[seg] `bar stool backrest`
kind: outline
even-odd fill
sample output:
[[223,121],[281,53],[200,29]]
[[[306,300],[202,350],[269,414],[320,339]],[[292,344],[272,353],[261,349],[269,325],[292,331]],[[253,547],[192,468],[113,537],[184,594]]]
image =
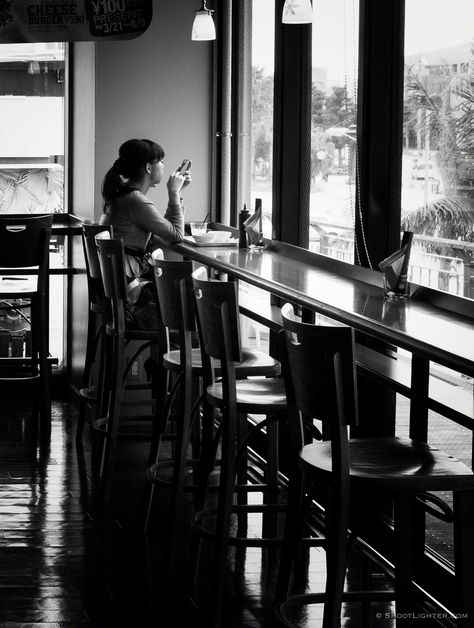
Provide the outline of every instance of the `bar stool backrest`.
[[288,397],[293,400],[297,408],[303,416],[318,419],[333,425],[341,421],[345,426],[358,424],[356,376],[354,357],[354,336],[352,328],[316,325],[301,322],[296,319],[292,305],[286,303],[281,309],[286,347],[287,366],[285,375]]
[[[192,293],[192,284],[191,275],[193,267],[191,261],[187,260],[182,261],[164,260],[162,249],[156,249],[152,254],[151,259],[153,266],[159,306],[163,323],[169,330],[192,332],[196,330]],[[182,299],[180,287],[184,284],[185,288],[185,304]]]
[[0,267],[7,269],[16,269],[15,274],[20,269],[24,269],[23,274],[30,274],[29,267],[38,268],[38,292],[44,294],[47,290],[49,267],[49,246],[53,215],[32,215],[10,214],[0,216]]
[[[242,361],[242,352],[239,319],[237,283],[230,281],[218,281],[208,279],[206,269],[201,267],[192,273],[193,285],[201,339],[205,353],[211,358],[236,362]],[[226,334],[223,325],[229,326]]]
[[104,299],[104,293],[102,281],[99,261],[95,237],[100,233],[109,232],[109,237],[113,234],[111,226],[95,225],[83,225],[82,230],[82,237],[87,277],[89,296],[89,300],[91,307],[103,305]]
[[124,266],[124,258],[125,260],[124,248],[122,239],[109,239],[102,236],[102,232],[96,239],[99,261],[105,297],[109,300],[112,310],[112,314],[117,333],[123,332],[125,325],[124,316],[126,297],[126,278]]

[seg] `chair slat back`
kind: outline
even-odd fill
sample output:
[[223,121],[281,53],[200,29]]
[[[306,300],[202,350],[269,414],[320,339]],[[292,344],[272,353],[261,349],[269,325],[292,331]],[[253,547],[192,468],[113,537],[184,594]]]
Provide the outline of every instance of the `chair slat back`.
[[[155,251],[152,257],[153,266],[159,306],[163,323],[167,327],[172,330],[180,330],[183,325],[183,331],[195,331],[196,328],[194,312],[191,306],[193,302],[192,295],[192,284],[191,275],[193,267],[191,261],[173,261],[161,259],[157,256]],[[186,305],[183,309],[180,287],[181,281],[184,281],[187,296],[186,301]]]
[[12,268],[43,267],[49,268],[49,245],[53,216],[49,215],[37,215],[9,214],[0,216],[0,266],[4,268]]
[[100,233],[105,231],[112,235],[112,227],[99,225],[83,225],[82,230],[82,238],[86,268],[87,277],[89,292],[89,299],[91,303],[97,303],[102,302],[104,298],[104,294],[97,247],[95,238]]
[[[208,279],[206,270],[202,267],[193,272],[192,276],[197,314],[199,319],[200,332],[204,350],[209,357],[221,360],[226,358],[235,362],[240,362],[242,358],[237,289],[237,284],[232,281],[216,281]],[[222,307],[226,303],[226,314],[229,326],[228,342],[230,346],[230,355],[224,356],[224,331],[222,321]]]
[[99,261],[105,297],[111,301],[116,314],[123,313],[123,306],[126,299],[126,278],[124,266],[124,258],[125,260],[124,248],[122,239],[104,239],[97,236],[96,241]]
[[[293,308],[289,303],[281,307],[288,363],[287,376],[290,380],[292,395],[297,408],[305,416],[314,418],[330,424],[339,421],[340,416],[344,416],[345,425],[354,425],[358,424],[356,376],[354,357],[354,339],[353,330],[349,327],[334,327],[303,323],[295,319]],[[344,390],[343,399],[339,398],[335,375],[335,358],[338,354],[339,391]]]
[[100,267],[97,249],[96,241],[95,239],[98,234],[105,231],[109,232],[110,236],[113,237],[112,228],[111,226],[96,225],[83,225],[82,230],[83,243],[87,274],[96,279],[101,279]]

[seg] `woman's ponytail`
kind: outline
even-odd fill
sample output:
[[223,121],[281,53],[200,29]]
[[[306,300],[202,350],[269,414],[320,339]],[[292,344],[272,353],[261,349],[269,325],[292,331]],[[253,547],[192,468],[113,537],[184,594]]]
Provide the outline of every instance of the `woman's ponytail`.
[[104,212],[107,210],[108,206],[112,204],[116,198],[126,193],[128,188],[124,184],[122,177],[123,167],[123,158],[119,157],[105,175],[102,186],[102,194],[104,201]]

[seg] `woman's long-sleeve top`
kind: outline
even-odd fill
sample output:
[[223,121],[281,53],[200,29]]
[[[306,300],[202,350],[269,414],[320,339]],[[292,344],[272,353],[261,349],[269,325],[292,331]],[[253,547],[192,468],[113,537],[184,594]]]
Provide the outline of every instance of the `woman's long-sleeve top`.
[[138,190],[134,190],[129,193],[116,198],[113,204],[101,217],[100,224],[105,225],[112,225],[114,237],[123,239],[125,248],[142,254],[146,249],[150,238],[153,234],[168,242],[178,242],[182,240],[184,235],[184,211],[182,206],[177,204],[169,204],[164,217],[159,211],[151,200]]

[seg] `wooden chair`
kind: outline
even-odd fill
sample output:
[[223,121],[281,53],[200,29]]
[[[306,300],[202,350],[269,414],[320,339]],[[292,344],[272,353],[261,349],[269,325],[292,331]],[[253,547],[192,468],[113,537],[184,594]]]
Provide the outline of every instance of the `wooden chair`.
[[[35,215],[11,214],[0,216],[0,296],[0,310],[20,312],[30,329],[26,337],[25,347],[19,352],[24,355],[0,358],[0,382],[24,384],[28,381],[39,385],[39,403],[41,427],[45,435],[49,434],[51,426],[51,369],[49,351],[49,250],[52,215]],[[21,311],[25,308],[30,308],[30,319]]]
[[[98,408],[104,408],[105,415],[94,420],[94,428],[97,432],[105,434],[105,444],[102,455],[100,482],[102,502],[106,504],[110,501],[113,472],[115,463],[117,440],[119,433],[119,422],[124,392],[129,374],[133,364],[144,351],[155,346],[162,347],[164,342],[164,328],[160,324],[156,330],[128,329],[125,324],[125,307],[127,298],[123,240],[109,238],[106,231],[96,235],[96,242],[105,298],[108,302],[107,309],[111,317],[106,324],[106,340],[105,361],[99,384]],[[132,432],[128,431],[124,421],[120,422],[121,429],[120,435],[133,437],[138,435],[153,440],[153,432],[156,427],[165,400],[154,398],[154,412],[152,416],[135,416],[129,421]],[[152,388],[161,377],[160,365],[157,364],[155,377],[150,384],[139,384],[132,386],[139,389]],[[152,419],[152,432],[143,434],[132,430],[137,427],[145,420],[148,424]],[[138,346],[133,352],[131,356],[127,356],[126,349],[132,341],[138,341]]]
[[[422,550],[413,543],[414,501],[426,498],[426,491],[448,490],[454,492],[454,511],[456,572],[459,606],[455,611],[469,614],[469,619],[460,621],[458,625],[472,626],[474,619],[473,592],[474,588],[474,534],[472,528],[474,509],[474,475],[470,469],[452,457],[420,441],[394,437],[349,439],[347,433],[348,427],[357,423],[357,391],[354,360],[354,331],[348,327],[326,327],[299,322],[294,315],[292,305],[287,304],[281,309],[284,327],[282,349],[284,369],[288,400],[294,465],[291,473],[285,535],[277,585],[275,615],[281,626],[297,626],[288,619],[288,605],[324,602],[323,628],[336,628],[341,625],[341,605],[343,601],[395,599],[407,609],[413,600],[413,552]],[[395,567],[395,592],[343,592],[348,553],[348,540],[354,541],[366,521],[372,519],[387,499],[394,501]],[[291,569],[303,535],[303,526],[307,513],[303,505],[311,503],[314,497],[311,487],[325,487],[325,541],[327,573],[325,593],[295,595],[287,598]],[[303,437],[305,425],[314,418],[322,420],[327,440],[305,444]]]
[[[201,342],[204,384],[206,395],[206,403],[220,411],[222,417],[215,436],[214,453],[220,440],[221,448],[220,473],[217,507],[208,506],[195,515],[196,530],[193,541],[193,561],[197,559],[199,539],[203,536],[214,540],[211,574],[211,598],[207,625],[215,627],[221,626],[221,616],[227,568],[227,545],[268,546],[279,544],[280,539],[262,534],[261,538],[230,535],[231,513],[237,513],[240,518],[254,512],[264,512],[266,517],[284,510],[275,497],[277,489],[277,441],[274,437],[277,419],[285,414],[286,406],[286,397],[282,379],[277,377],[238,379],[235,365],[242,360],[237,291],[236,282],[214,281],[208,280],[206,270],[200,267],[192,275]],[[246,462],[247,446],[250,438],[266,428],[268,466],[265,471],[264,481],[253,485],[248,482]],[[262,492],[265,496],[265,504],[247,504],[246,495],[248,491]],[[247,433],[249,414],[263,415],[267,417]],[[212,516],[216,517],[215,534],[210,534],[206,520]],[[211,360],[218,362],[220,366],[220,380],[216,378]]]
[[[104,293],[95,238],[97,234],[104,232],[112,233],[112,226],[93,225],[82,225],[82,239],[86,269],[89,307],[85,357],[82,381],[82,386],[79,392],[80,398],[79,412],[76,433],[76,443],[81,446],[86,415],[87,406],[95,407],[97,399],[97,375],[102,371],[103,367],[105,344],[105,325],[111,316],[107,313],[107,302]],[[93,376],[94,365],[96,372],[94,381]]]
[[[159,441],[166,428],[173,400],[177,401],[174,413],[177,418],[177,435],[176,446],[172,460],[159,460],[160,443],[158,443],[156,461],[149,467],[148,476],[153,486],[163,484],[160,472],[164,466],[173,465],[172,496],[171,514],[169,524],[168,549],[172,556],[178,525],[181,514],[184,489],[196,491],[196,483],[185,486],[186,469],[192,468],[194,472],[199,465],[203,469],[208,458],[212,457],[211,446],[213,413],[205,403],[201,427],[199,423],[201,404],[200,390],[203,373],[201,351],[196,342],[197,331],[194,310],[191,275],[193,266],[191,261],[174,261],[164,260],[162,250],[156,249],[152,255],[158,299],[162,320],[168,331],[168,349],[163,357],[163,365],[173,380],[173,384],[170,388],[159,435]],[[262,352],[248,348],[242,348],[242,359],[235,367],[237,378],[243,378],[254,375],[276,376],[280,373],[279,361]],[[193,458],[189,459],[188,454],[190,438],[193,431]],[[179,349],[171,349],[169,340],[171,336]],[[150,496],[146,524],[147,528],[153,491]],[[207,472],[213,465],[213,459],[207,468]],[[219,364],[215,362],[214,367],[219,370]],[[197,497],[197,502],[202,503],[202,498]],[[192,430],[193,418],[196,429]]]

